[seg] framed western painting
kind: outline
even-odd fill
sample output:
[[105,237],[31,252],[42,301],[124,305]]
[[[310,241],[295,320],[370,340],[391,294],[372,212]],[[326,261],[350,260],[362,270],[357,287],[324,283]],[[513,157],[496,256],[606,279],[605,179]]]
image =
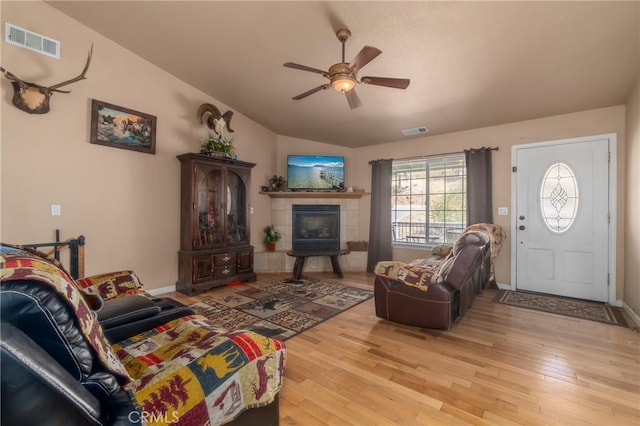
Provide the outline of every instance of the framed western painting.
[[156,117],[148,114],[100,101],[92,99],[90,139],[90,143],[137,151],[151,154],[155,154],[156,134]]

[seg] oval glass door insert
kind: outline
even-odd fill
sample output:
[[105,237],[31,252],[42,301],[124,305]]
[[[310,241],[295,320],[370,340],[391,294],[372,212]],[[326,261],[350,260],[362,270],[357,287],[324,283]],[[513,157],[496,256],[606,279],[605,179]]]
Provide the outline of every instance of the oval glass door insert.
[[565,163],[559,162],[550,166],[543,177],[540,189],[540,208],[543,219],[547,227],[554,233],[562,233],[568,230],[575,220],[577,214],[579,201],[579,193],[577,181],[572,169]]

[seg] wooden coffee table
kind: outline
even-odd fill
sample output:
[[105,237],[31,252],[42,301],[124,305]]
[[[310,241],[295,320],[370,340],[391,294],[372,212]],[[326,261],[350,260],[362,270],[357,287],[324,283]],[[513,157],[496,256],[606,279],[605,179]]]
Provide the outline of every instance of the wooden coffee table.
[[351,250],[345,249],[341,249],[339,250],[291,250],[287,252],[287,255],[297,258],[294,265],[293,276],[294,279],[300,279],[302,275],[302,272],[306,258],[313,256],[329,256],[331,261],[333,271],[339,278],[343,278],[343,273],[337,256],[349,254]]

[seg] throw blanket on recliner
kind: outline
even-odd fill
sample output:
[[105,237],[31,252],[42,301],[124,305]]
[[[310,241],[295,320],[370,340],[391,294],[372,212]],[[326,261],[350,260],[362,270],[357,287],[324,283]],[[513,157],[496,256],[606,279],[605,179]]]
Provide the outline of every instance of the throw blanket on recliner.
[[73,279],[62,269],[48,259],[44,255],[40,256],[32,251],[28,251],[8,245],[2,245],[0,249],[0,281],[34,280],[51,287],[67,301],[69,306],[74,310],[82,332],[87,342],[95,351],[103,366],[110,372],[120,379],[121,384],[131,381],[130,377],[104,336],[102,329],[86,300],[83,293],[76,286]]
[[437,273],[445,259],[440,257],[433,256],[425,259],[417,259],[409,263],[394,261],[381,261],[376,264],[374,271],[375,274],[393,279],[402,282],[407,285],[417,288],[426,292],[433,276]]
[[507,237],[506,233],[502,227],[498,225],[489,223],[479,223],[468,226],[463,233],[476,232],[482,232],[488,236],[490,243],[490,261],[489,282],[495,283],[495,261],[499,252],[500,252],[502,246]]

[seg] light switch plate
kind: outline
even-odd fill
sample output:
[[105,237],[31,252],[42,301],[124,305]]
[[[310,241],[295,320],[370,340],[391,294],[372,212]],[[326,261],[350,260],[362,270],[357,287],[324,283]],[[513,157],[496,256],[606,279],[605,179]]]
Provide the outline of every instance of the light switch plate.
[[61,214],[61,206],[59,205],[51,205],[51,216],[60,216]]
[[508,211],[508,207],[498,207],[498,215],[501,216],[507,216],[509,214]]

